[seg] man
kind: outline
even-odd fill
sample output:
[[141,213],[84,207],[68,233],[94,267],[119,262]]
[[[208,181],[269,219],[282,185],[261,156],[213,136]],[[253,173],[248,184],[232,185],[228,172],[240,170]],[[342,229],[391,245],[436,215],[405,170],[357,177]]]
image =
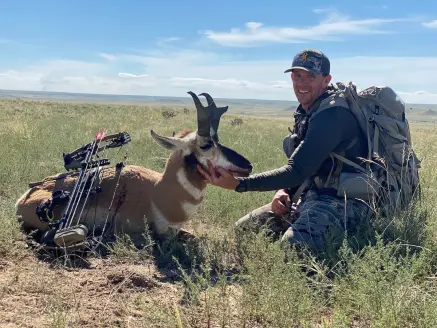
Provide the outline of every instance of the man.
[[[282,240],[306,245],[314,249],[322,251],[328,246],[337,246],[341,244],[345,231],[349,231],[362,219],[370,216],[370,210],[367,204],[357,199],[346,199],[337,192],[335,182],[341,172],[357,172],[353,165],[348,165],[329,155],[334,152],[361,166],[359,158],[367,158],[367,141],[360,129],[357,120],[348,108],[346,101],[342,98],[336,97],[331,84],[330,62],[326,55],[316,49],[307,49],[299,52],[294,58],[291,67],[283,73],[290,73],[295,94],[299,103],[295,115],[295,124],[291,135],[284,139],[283,147],[288,159],[287,165],[277,169],[257,174],[244,178],[236,178],[220,167],[215,168],[209,165],[209,173],[199,166],[199,170],[212,185],[240,192],[277,190],[272,202],[255,210],[238,220],[237,226],[245,226],[256,223],[263,224],[274,221],[281,231],[285,231]],[[298,202],[291,202],[294,194],[299,198]]]

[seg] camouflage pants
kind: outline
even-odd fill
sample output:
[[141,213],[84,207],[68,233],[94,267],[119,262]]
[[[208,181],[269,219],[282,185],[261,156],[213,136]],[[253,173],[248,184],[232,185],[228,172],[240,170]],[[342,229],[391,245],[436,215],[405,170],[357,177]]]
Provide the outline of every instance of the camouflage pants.
[[269,230],[275,233],[283,233],[282,242],[287,242],[291,244],[299,244],[302,246],[308,246],[314,250],[325,251],[327,247],[338,247],[342,242],[345,232],[354,232],[358,224],[369,218],[372,212],[369,206],[360,200],[350,199],[345,200],[335,196],[324,194],[318,194],[316,191],[310,190],[304,196],[301,201],[287,213],[281,216],[275,215],[271,209],[271,203],[266,204],[247,214],[236,222],[236,226],[243,229],[250,228],[258,228],[265,225]]

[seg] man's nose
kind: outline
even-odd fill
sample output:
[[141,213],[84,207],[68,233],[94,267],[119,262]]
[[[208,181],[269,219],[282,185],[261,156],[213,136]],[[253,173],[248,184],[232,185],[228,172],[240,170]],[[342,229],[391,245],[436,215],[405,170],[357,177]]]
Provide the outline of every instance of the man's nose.
[[299,86],[306,86],[310,84],[310,80],[308,79],[302,79],[296,84]]

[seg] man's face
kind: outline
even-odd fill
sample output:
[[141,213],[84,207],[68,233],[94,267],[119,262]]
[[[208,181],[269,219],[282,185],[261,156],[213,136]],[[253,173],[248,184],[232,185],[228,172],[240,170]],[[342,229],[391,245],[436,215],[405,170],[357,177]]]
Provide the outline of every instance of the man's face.
[[291,78],[293,82],[293,88],[298,101],[304,109],[308,109],[313,102],[325,91],[326,86],[330,83],[331,79],[330,75],[325,76],[321,75],[316,75],[307,71],[300,69],[294,69],[291,74]]

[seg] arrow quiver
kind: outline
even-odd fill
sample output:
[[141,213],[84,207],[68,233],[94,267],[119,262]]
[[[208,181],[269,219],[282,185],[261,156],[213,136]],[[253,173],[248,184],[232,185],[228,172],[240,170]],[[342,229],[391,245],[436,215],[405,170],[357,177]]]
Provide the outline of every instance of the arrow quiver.
[[[102,191],[98,177],[101,168],[111,164],[108,158],[100,158],[99,153],[103,152],[108,149],[121,147],[131,141],[131,136],[126,132],[122,132],[115,134],[107,135],[103,132],[98,132],[92,141],[69,153],[63,153],[64,167],[69,173],[53,178],[44,180],[40,182],[32,183],[33,186],[49,181],[54,181],[69,176],[77,176],[72,192],[55,190],[52,194],[52,199],[44,202],[38,206],[36,211],[38,216],[42,222],[49,222],[50,231],[44,235],[50,236],[58,247],[68,247],[72,245],[85,242],[88,233],[88,229],[85,225],[79,224],[83,209],[85,208],[88,198],[93,196]],[[53,208],[58,205],[64,204],[68,199],[68,202],[60,218],[56,221],[53,216]],[[125,163],[117,163],[117,171],[120,172]],[[73,226],[73,220],[77,213],[77,223]],[[79,204],[82,199],[84,201],[80,209]]]

